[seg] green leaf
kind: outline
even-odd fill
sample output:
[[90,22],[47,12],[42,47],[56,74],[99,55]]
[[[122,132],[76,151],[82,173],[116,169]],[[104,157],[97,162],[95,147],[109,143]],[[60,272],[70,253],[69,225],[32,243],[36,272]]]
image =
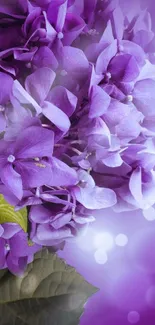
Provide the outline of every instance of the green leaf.
[[14,209],[14,207],[9,204],[4,198],[3,195],[0,195],[0,224],[7,223],[15,223],[21,226],[22,229],[26,232],[27,232],[27,210],[28,209],[24,208],[16,212]]
[[26,325],[24,324],[32,325],[79,325],[79,320],[84,310],[84,305],[88,298],[90,296],[98,290],[84,280],[82,276],[77,273],[74,268],[67,265],[62,259],[58,258],[56,254],[50,254],[47,249],[35,255],[35,259],[32,264],[29,265],[26,272],[22,278],[17,278],[10,274],[4,276],[0,282],[0,325]]

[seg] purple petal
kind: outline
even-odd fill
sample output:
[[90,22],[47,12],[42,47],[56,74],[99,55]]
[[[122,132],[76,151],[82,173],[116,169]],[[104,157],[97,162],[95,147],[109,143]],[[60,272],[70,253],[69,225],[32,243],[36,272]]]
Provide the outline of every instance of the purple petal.
[[51,49],[48,48],[50,47],[45,46],[41,46],[35,54],[33,58],[33,64],[38,68],[47,67],[53,70],[56,70],[58,67],[58,62],[56,58]]
[[54,135],[53,131],[46,129],[42,127],[34,126],[25,129],[18,137],[15,144],[14,151],[16,157],[21,159],[22,158],[26,158],[45,157],[49,157],[52,155],[53,151],[54,139]]
[[142,189],[142,179],[141,168],[138,168],[134,170],[130,178],[129,184],[129,188],[131,192],[131,193],[137,202],[141,202],[143,200]]
[[37,228],[37,232],[36,237],[38,241],[41,245],[45,245],[50,246],[56,241],[61,241],[69,237],[72,237],[71,229],[67,227],[64,227],[58,230],[56,230],[49,225],[39,225]]
[[21,276],[24,272],[26,268],[27,264],[27,257],[22,257],[20,258],[12,255],[12,252],[10,252],[7,257],[7,266],[10,272],[14,274],[15,275]]
[[155,115],[154,107],[155,99],[155,81],[150,79],[146,79],[144,80],[138,81],[135,86],[133,94],[134,102],[134,103],[138,110],[142,112],[146,117],[153,116]]
[[67,13],[66,17],[65,22],[64,28],[65,32],[63,40],[63,44],[66,45],[71,45],[73,42],[80,34],[84,28],[85,27],[85,23],[83,19],[79,16],[71,13]]
[[42,205],[38,205],[40,206],[32,206],[30,211],[29,216],[30,220],[36,223],[48,223],[50,220],[52,213],[49,209],[46,208]]
[[77,175],[74,169],[68,166],[68,165],[61,161],[56,158],[53,157],[51,160],[51,174],[49,174],[49,176],[48,185],[55,186],[71,186],[76,184],[77,182]]
[[5,131],[6,127],[6,120],[4,115],[1,111],[0,113],[0,133],[4,131]]
[[126,40],[124,40],[120,43],[123,48],[123,52],[124,52],[133,56],[134,56],[137,62],[140,66],[143,66],[145,62],[145,54],[142,48],[137,44],[136,44],[133,42]]
[[104,48],[108,45],[109,45],[114,41],[114,37],[113,34],[111,21],[109,20],[107,23],[107,25],[100,40],[99,44],[103,46],[104,46]]
[[105,114],[105,122],[107,122],[114,126],[115,125],[119,124],[125,117],[128,117],[131,111],[131,107],[128,105],[122,103],[116,100],[112,100],[108,109],[106,113]]
[[5,254],[5,240],[2,238],[0,238],[0,269],[2,269],[5,265],[5,259],[6,261]]
[[68,117],[63,111],[53,104],[49,102],[45,101],[43,106],[42,107],[43,111],[43,115],[48,119],[62,131],[65,132],[67,132],[70,127],[70,121]]
[[114,56],[116,55],[117,51],[117,42],[115,39],[107,48],[102,51],[97,60],[96,65],[96,73],[98,74],[105,73],[109,64],[109,63]]
[[62,213],[61,213],[57,215],[56,214],[55,218],[52,219],[51,222],[52,227],[57,230],[58,229],[59,229],[68,224],[72,218],[72,213],[66,213],[68,214]]
[[103,163],[107,166],[112,167],[117,167],[122,165],[123,163],[123,161],[119,153],[111,153],[104,159],[102,159]]
[[94,209],[92,210],[99,209],[110,207],[116,204],[116,196],[114,191],[110,189],[105,188],[101,188],[96,186],[92,189],[74,188],[74,193],[78,202],[79,202],[85,207],[88,209]]
[[49,94],[48,99],[48,101],[52,102],[54,105],[58,107],[69,117],[73,114],[76,108],[77,102],[77,97],[67,89],[65,87],[59,86],[57,86],[53,88]]
[[41,161],[37,162],[33,161],[34,162],[28,161],[16,161],[15,165],[17,172],[21,175],[23,186],[25,189],[39,187],[45,185],[45,184],[50,185],[49,182],[50,177],[51,179],[51,174],[53,175],[52,171],[51,173],[51,168],[50,164],[40,160]]
[[41,109],[41,108],[37,103],[25,90],[17,80],[15,80],[13,84],[12,92],[13,98],[14,96],[16,100],[17,100],[22,104],[29,104],[29,105],[31,104],[34,109],[35,109],[38,114],[40,114],[42,110]]
[[0,104],[2,105],[6,104],[9,100],[13,84],[13,78],[9,75],[2,72],[0,72],[0,86],[1,84],[0,89]]
[[59,0],[55,1],[51,1],[51,2],[48,8],[47,15],[49,22],[53,25],[55,29],[59,32],[61,31],[64,25],[67,9],[67,1],[65,0]]
[[19,199],[21,199],[23,195],[23,190],[21,176],[13,169],[12,164],[8,163],[3,169],[1,173],[1,179],[2,181],[9,190]]
[[27,51],[27,48],[25,52],[24,53],[24,49],[20,50],[15,50],[13,51],[14,55],[14,59],[17,60],[25,62],[30,62],[33,58],[33,57],[37,50],[37,47],[32,48],[31,50]]
[[132,138],[130,139],[136,138],[138,137],[141,131],[141,127],[138,121],[137,122],[134,116],[133,117],[134,111],[132,114],[127,117],[123,118],[119,125],[116,126],[116,132],[119,138],[123,139],[128,138]]
[[19,225],[12,223],[6,223],[4,224],[3,225],[4,234],[3,232],[3,238],[7,240],[11,238],[22,229],[21,228]]
[[154,79],[155,75],[155,65],[151,63],[148,59],[145,60],[146,64],[141,68],[140,73],[138,77],[138,80],[137,81],[145,79]]
[[25,85],[26,89],[31,96],[39,103],[37,104],[42,104],[46,98],[49,92],[55,78],[55,74],[54,71],[46,67],[42,67],[44,68],[37,69],[34,73],[30,75],[26,78]]
[[76,214],[74,217],[74,221],[79,224],[84,224],[92,222],[96,221],[94,220],[96,219],[92,216],[91,215],[87,216],[82,216],[81,214],[81,216]]
[[21,231],[14,235],[9,241],[11,252],[12,255],[16,257],[20,257],[27,256],[36,252],[36,245],[32,246],[29,246],[28,244],[28,240],[27,233],[25,233],[22,229]]
[[138,77],[140,69],[139,71],[139,69],[138,64],[135,58],[129,54],[121,54],[123,55],[119,55],[114,58],[113,59],[110,63],[109,70],[112,76],[112,78],[118,82],[118,80],[126,82],[130,82],[135,80]]
[[94,118],[102,116],[107,110],[108,106],[109,107],[111,99],[110,97],[101,87],[97,86],[93,86],[92,89],[91,97],[91,101],[89,113],[89,118]]
[[93,188],[95,187],[95,183],[94,180],[89,173],[81,169],[77,171],[79,182],[81,183],[81,187],[83,183],[84,188]]
[[20,1],[18,0],[14,0],[13,4],[12,1],[1,1],[0,8],[0,12],[11,16],[14,17],[24,18],[23,17],[27,11],[27,2]]
[[74,75],[79,77],[79,78],[83,77],[83,73],[85,75],[88,71],[89,67],[89,64],[87,59],[83,51],[77,48],[68,46],[64,46],[62,52],[62,61],[63,59],[62,66],[63,64],[63,69],[69,73],[74,74]]
[[4,230],[2,226],[0,224],[0,238],[4,232]]
[[115,38],[118,38],[116,39],[121,40],[123,38],[124,26],[124,17],[121,9],[119,5],[113,12],[112,15],[112,25],[114,33]]

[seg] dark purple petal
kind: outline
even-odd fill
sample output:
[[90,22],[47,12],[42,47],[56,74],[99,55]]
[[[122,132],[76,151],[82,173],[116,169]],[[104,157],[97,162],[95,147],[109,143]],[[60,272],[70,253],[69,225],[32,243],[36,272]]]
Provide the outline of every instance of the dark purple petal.
[[84,28],[85,27],[85,23],[83,19],[81,17],[71,13],[67,13],[65,21],[64,30],[65,31],[63,40],[63,44],[66,45],[71,45],[73,42],[80,34]]
[[62,29],[64,25],[67,9],[67,1],[65,0],[59,0],[55,1],[52,1],[49,6],[48,8],[47,15],[49,21],[54,27],[58,32],[62,31]]
[[128,54],[121,54],[123,55],[119,55],[112,59],[112,60],[109,66],[109,70],[111,74],[113,79],[116,80],[116,83],[119,79],[119,81],[130,82],[134,80],[138,77],[140,71],[136,59],[132,56]]
[[2,105],[6,104],[9,100],[13,84],[13,80],[11,76],[2,72],[0,72],[0,86],[1,84],[0,89],[0,104]]

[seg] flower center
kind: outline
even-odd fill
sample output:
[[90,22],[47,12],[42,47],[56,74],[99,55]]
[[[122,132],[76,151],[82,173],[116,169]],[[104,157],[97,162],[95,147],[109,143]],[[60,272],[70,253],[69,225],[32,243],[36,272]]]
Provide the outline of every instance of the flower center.
[[105,75],[107,81],[108,80],[109,81],[112,77],[111,73],[109,72],[108,71]]
[[91,29],[88,31],[88,35],[94,36],[99,34],[96,29]]
[[7,162],[13,163],[15,161],[15,157],[13,155],[9,155],[7,159],[9,161]]
[[10,245],[9,244],[5,244],[5,249],[8,251],[10,251]]
[[35,192],[36,197],[38,197],[39,199],[40,195],[40,188],[38,186],[36,189],[36,194]]
[[127,99],[128,102],[132,102],[133,100],[133,96],[131,95],[127,95],[126,99]]
[[64,38],[64,34],[61,32],[60,31],[57,35],[58,39],[60,39],[60,40]]
[[67,71],[65,70],[61,70],[60,73],[61,76],[66,76],[67,75]]
[[84,180],[80,180],[78,184],[81,188],[85,188],[87,186],[87,182]]

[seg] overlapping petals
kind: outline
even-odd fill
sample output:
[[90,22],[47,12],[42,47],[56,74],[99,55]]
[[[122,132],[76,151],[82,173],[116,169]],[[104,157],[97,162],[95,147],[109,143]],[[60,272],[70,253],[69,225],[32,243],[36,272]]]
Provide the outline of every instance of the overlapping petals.
[[[155,79],[155,33],[152,17],[153,13],[145,8],[139,0],[133,4],[124,0],[119,1],[111,0],[106,1],[92,0],[59,0],[55,1],[45,0],[16,0],[12,6],[12,1],[8,0],[0,3],[0,17],[1,21],[0,32],[0,192],[10,204],[15,206],[15,210],[27,207],[30,226],[29,234],[25,234],[17,225],[8,224],[0,225],[0,268],[8,267],[12,272],[20,274],[26,265],[32,260],[34,252],[42,246],[60,246],[67,240],[71,240],[86,228],[89,223],[94,221],[93,211],[109,207],[118,212],[141,209],[144,214],[154,211],[155,199]],[[27,245],[27,238],[31,238],[34,246]],[[19,246],[19,250],[15,251],[15,246]]]

